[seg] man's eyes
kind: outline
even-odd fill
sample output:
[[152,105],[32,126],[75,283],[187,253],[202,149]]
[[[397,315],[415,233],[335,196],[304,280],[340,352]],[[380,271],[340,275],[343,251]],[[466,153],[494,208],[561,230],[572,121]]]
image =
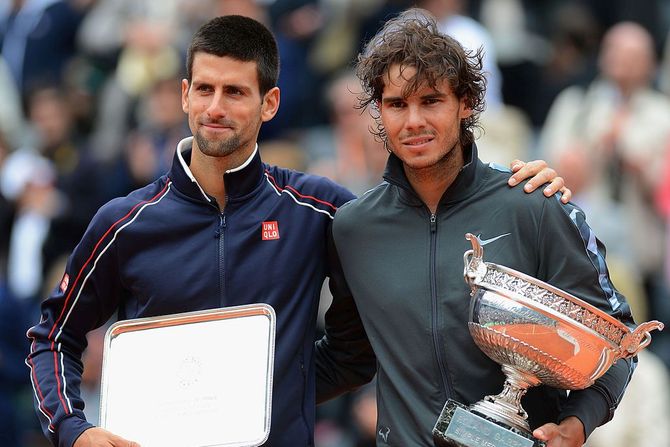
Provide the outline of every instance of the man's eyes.
[[[391,102],[388,102],[387,105],[390,108],[402,108],[406,107],[406,102],[400,101],[395,101]],[[441,99],[437,98],[426,98],[421,101],[425,105],[432,105],[437,104],[441,102]]]
[[[225,88],[225,94],[233,96],[240,96],[244,95],[244,91],[238,88],[233,87]],[[203,93],[213,93],[215,89],[213,86],[207,85],[197,85],[196,88],[197,91]]]

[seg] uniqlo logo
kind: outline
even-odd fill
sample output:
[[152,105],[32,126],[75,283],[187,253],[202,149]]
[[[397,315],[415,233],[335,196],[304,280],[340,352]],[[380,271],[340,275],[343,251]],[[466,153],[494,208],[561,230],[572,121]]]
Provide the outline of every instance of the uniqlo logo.
[[69,284],[69,275],[66,273],[65,273],[60,284],[60,289],[61,293],[65,293]]
[[276,240],[280,238],[278,226],[278,221],[267,221],[262,223],[262,240]]

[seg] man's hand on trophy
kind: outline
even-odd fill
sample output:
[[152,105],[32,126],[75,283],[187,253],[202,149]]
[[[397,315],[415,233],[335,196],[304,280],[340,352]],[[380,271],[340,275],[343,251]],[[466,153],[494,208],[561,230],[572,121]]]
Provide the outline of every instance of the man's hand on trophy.
[[562,421],[559,425],[552,423],[546,424],[538,428],[533,431],[533,436],[547,443],[547,447],[582,447],[585,441],[584,427],[580,419],[574,416],[570,416]]
[[84,431],[77,439],[73,445],[73,447],[140,447],[140,444],[132,441],[129,441],[108,431],[98,427],[94,427]]

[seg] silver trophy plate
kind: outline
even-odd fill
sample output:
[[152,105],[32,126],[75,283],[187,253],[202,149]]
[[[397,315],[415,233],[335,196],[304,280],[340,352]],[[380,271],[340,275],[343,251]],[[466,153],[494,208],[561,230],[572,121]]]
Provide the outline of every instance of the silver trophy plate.
[[100,426],[124,438],[138,442],[144,447],[177,447],[258,446],[267,440],[270,428],[276,316],[271,306],[264,304],[249,305],[122,321],[113,324],[106,333],[104,345],[101,397]]

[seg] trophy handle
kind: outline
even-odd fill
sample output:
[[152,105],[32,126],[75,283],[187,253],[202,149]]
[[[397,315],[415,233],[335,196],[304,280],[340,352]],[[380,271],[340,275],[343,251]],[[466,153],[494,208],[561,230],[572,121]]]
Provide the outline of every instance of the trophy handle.
[[653,330],[663,330],[664,326],[662,322],[655,320],[654,320],[640,324],[633,332],[627,334],[623,339],[621,345],[621,358],[629,358],[634,356],[649,345],[651,341],[651,336],[650,332]]
[[487,268],[483,260],[483,248],[477,236],[476,236],[471,233],[466,233],[465,238],[470,241],[472,245],[472,249],[465,252],[463,257],[464,261],[464,277],[467,284],[470,285],[471,290],[471,294],[474,294],[478,284],[486,274]]

